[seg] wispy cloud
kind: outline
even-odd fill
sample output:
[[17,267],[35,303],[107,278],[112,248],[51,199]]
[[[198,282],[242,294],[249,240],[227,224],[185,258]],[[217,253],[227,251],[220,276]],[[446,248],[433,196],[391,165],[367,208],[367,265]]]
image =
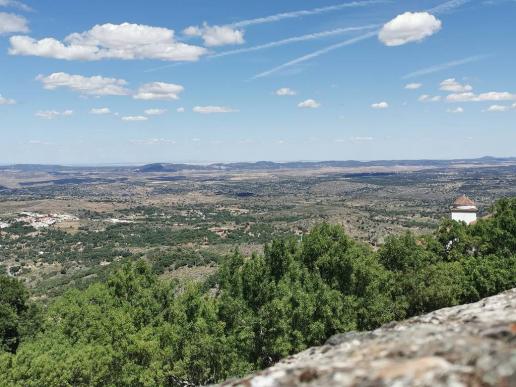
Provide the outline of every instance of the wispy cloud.
[[150,138],[146,139],[138,139],[130,140],[130,143],[136,145],[172,145],[176,144],[176,141],[174,140],[162,138]]
[[0,7],[7,7],[16,8],[20,10],[28,12],[33,11],[33,9],[29,6],[19,1],[13,0],[0,0]]
[[132,122],[147,121],[148,119],[148,117],[147,117],[139,115],[137,116],[125,116],[121,117],[121,120],[128,122]]
[[64,117],[73,115],[73,111],[71,110],[66,110],[61,112],[53,110],[49,110],[45,111],[39,111],[35,113],[35,116],[40,118],[42,119],[51,120],[58,117],[62,116]]
[[428,10],[429,13],[434,14],[441,14],[450,12],[457,8],[461,7],[466,4],[470,2],[472,0],[451,0],[436,6]]
[[485,59],[490,55],[477,55],[465,58],[444,63],[432,66],[415,71],[407,74],[402,77],[403,79],[407,79],[416,77],[426,75],[445,70],[451,68],[470,63],[476,62]]
[[29,139],[28,144],[33,145],[42,145],[46,146],[50,145],[54,145],[54,143],[41,140],[30,140]]
[[389,3],[389,0],[365,0],[361,1],[355,1],[329,6],[303,10],[282,13],[251,19],[244,20],[229,24],[229,26],[238,28],[239,27],[244,27],[261,24],[277,22],[287,19],[293,19],[308,16],[315,15],[337,11],[349,8],[359,8],[384,3]]
[[16,104],[16,101],[14,99],[3,97],[0,93],[0,105],[11,105]]
[[208,106],[196,106],[192,109],[194,113],[207,114],[228,113],[238,112],[239,111],[230,107],[222,106],[214,106],[210,105]]
[[351,45],[372,37],[377,35],[378,31],[373,31],[347,40],[324,48],[303,56],[290,61],[276,67],[270,70],[255,75],[252,79],[256,79],[268,76],[279,71],[287,68],[304,62],[337,49],[342,47]]
[[232,55],[256,51],[287,45],[295,43],[302,42],[340,35],[352,32],[361,31],[380,27],[377,25],[366,25],[363,26],[340,28],[314,33],[293,37],[276,41],[255,46],[232,50],[214,54],[209,57],[214,58]]

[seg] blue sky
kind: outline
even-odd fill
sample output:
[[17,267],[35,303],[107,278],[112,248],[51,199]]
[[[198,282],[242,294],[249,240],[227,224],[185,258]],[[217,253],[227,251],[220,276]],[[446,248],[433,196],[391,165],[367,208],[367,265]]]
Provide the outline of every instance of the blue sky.
[[81,164],[287,160],[404,159],[477,157],[487,155],[516,157],[516,49],[516,0],[391,1],[387,0],[239,1],[227,0],[149,1],[51,0],[27,1],[0,0],[0,163],[48,163]]

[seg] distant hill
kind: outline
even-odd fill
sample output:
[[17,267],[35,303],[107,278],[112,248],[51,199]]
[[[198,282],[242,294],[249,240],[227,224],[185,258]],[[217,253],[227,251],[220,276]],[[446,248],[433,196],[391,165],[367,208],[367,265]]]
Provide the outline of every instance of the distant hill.
[[43,172],[54,173],[76,171],[124,171],[142,173],[153,173],[176,172],[189,170],[198,171],[246,171],[269,170],[301,169],[316,168],[372,167],[413,166],[442,167],[453,166],[459,164],[497,164],[511,162],[516,162],[516,157],[504,158],[486,156],[481,158],[473,159],[429,160],[425,159],[421,160],[386,160],[366,161],[346,160],[340,161],[336,160],[330,161],[303,161],[281,162],[264,161],[252,162],[216,163],[206,165],[202,165],[179,163],[152,163],[136,167],[132,166],[69,166],[34,164],[19,164],[0,166],[0,170],[8,170],[28,172]]
[[264,161],[252,162],[222,163],[216,163],[202,166],[200,165],[163,163],[159,164],[150,164],[139,167],[136,171],[141,172],[174,172],[186,170],[232,170],[236,171],[257,170],[279,170],[292,169],[325,168],[332,167],[336,168],[353,167],[379,167],[384,166],[388,167],[397,166],[425,166],[444,167],[463,163],[476,164],[516,162],[516,158],[499,158],[486,156],[478,159],[431,160],[389,160],[367,161],[346,160],[342,161],[317,161],[313,162],[307,161],[279,162]]

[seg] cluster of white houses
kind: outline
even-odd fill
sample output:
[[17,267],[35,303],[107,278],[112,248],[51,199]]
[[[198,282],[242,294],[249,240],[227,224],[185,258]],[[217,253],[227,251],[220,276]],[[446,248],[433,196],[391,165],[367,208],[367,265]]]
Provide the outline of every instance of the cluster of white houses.
[[460,195],[454,202],[451,209],[451,216],[452,220],[465,222],[467,225],[474,223],[477,219],[477,215],[478,209],[473,201],[465,195]]

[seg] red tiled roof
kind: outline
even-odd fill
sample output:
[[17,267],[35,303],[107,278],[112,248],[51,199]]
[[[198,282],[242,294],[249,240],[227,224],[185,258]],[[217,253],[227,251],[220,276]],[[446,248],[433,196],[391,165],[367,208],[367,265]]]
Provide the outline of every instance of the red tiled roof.
[[456,199],[453,204],[454,207],[459,206],[475,206],[475,205],[474,201],[473,201],[465,195],[462,195]]

